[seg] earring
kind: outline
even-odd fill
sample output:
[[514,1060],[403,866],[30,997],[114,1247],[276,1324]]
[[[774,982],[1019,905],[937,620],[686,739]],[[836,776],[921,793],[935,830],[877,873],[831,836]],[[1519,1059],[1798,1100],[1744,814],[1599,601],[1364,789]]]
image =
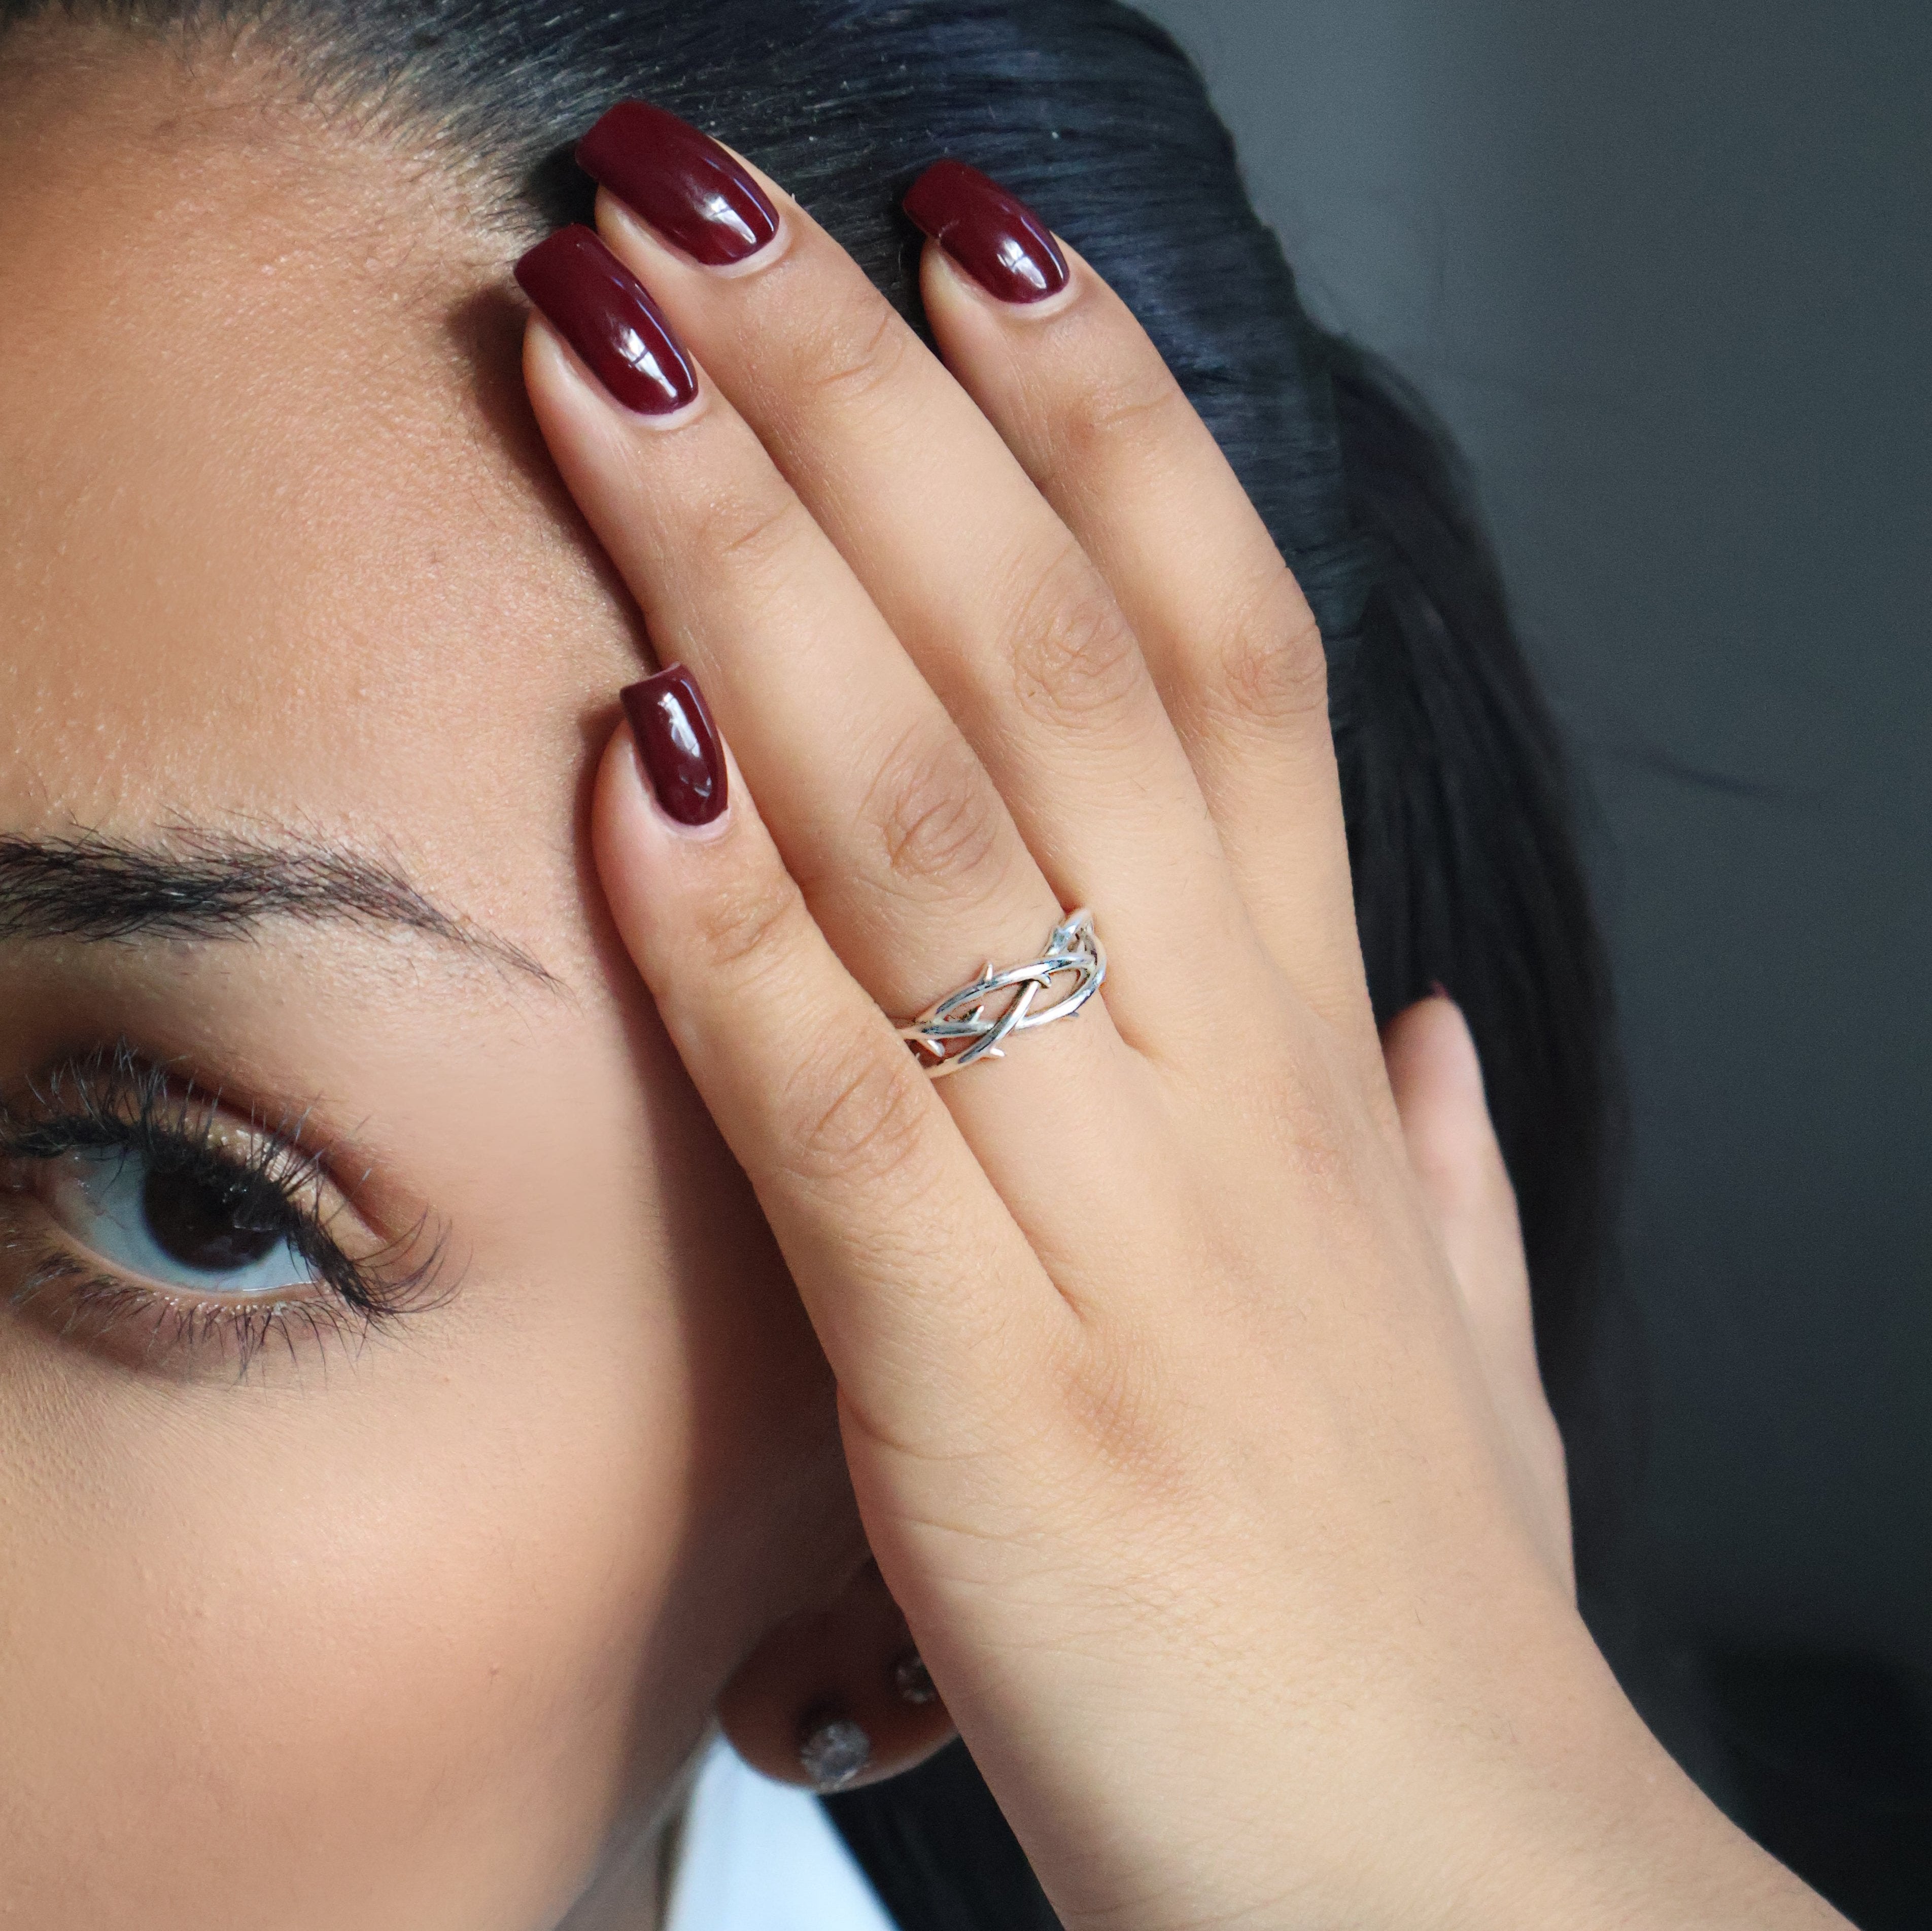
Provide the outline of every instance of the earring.
[[867,1733],[859,1724],[845,1717],[819,1716],[807,1718],[799,1747],[799,1761],[812,1788],[822,1793],[836,1792],[850,1784],[870,1764],[872,1748]]
[[896,1663],[892,1670],[895,1689],[902,1701],[910,1705],[922,1708],[938,1700],[938,1690],[917,1650],[908,1650]]

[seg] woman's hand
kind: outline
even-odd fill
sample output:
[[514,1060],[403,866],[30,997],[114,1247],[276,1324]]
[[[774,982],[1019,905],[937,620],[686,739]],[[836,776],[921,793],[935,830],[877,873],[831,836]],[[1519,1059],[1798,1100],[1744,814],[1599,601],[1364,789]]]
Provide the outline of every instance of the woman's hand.
[[[1358,956],[1318,639],[1299,591],[1214,444],[1119,301],[998,192],[950,166],[920,184],[926,307],[948,366],[930,356],[838,247],[779,191],[631,109],[593,141],[604,240],[655,294],[676,341],[583,230],[545,243],[521,271],[544,311],[527,341],[529,387],[563,475],[641,607],[661,658],[690,667],[643,686],[602,769],[594,815],[598,862],[616,921],[696,1084],[756,1187],[838,1380],[848,1460],[873,1552],[959,1728],[1070,1927],[1810,1924],[1829,1918],[1700,1803],[1628,1711],[1574,1614],[1556,1435],[1536,1383],[1520,1250],[1468,1036],[1447,1002],[1428,1002],[1377,1039]],[[1110,962],[1103,997],[953,1078],[930,1080],[895,1027],[981,969],[1029,960],[1070,907],[1093,907]],[[754,1761],[794,1751],[796,1729],[734,1728]],[[727,782],[694,676],[730,751]]]

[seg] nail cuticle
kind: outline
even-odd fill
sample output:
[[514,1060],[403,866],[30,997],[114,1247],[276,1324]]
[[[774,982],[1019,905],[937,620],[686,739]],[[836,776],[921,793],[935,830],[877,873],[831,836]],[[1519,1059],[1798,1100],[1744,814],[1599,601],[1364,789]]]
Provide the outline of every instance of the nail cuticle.
[[688,823],[673,816],[650,786],[648,771],[645,771],[646,788],[650,808],[666,831],[682,841],[700,845],[721,841],[731,829],[734,821],[733,814],[728,804],[716,817],[699,824]]
[[1078,303],[1084,286],[1070,260],[1067,263],[1069,280],[1061,288],[1035,299],[1016,300],[994,293],[964,268],[942,244],[943,262],[968,296],[983,307],[997,312],[1007,325],[1017,327],[1051,322]]
[[[780,210],[778,228],[772,240],[754,254],[737,262],[720,264],[699,263],[710,280],[728,281],[764,274],[790,256],[796,229]],[[664,238],[620,196],[600,187],[597,218],[601,228],[610,223],[619,242],[632,245],[650,241],[664,247]]]
[[688,427],[706,412],[709,404],[709,391],[700,386],[689,400],[665,409],[638,406],[613,394],[610,386],[562,330],[556,330],[576,376],[598,390],[608,403],[615,404],[637,427],[654,433],[669,434]]

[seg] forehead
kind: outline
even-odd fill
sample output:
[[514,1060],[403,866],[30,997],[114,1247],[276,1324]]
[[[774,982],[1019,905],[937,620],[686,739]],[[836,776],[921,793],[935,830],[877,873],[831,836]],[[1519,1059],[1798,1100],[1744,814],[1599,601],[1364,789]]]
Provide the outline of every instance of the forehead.
[[575,902],[568,832],[585,768],[617,689],[639,661],[632,621],[563,499],[524,408],[517,366],[521,316],[506,274],[515,241],[486,235],[424,164],[262,103],[259,86],[223,97],[154,55],[120,55],[42,67],[11,61],[0,106],[0,826],[136,831],[164,820],[294,826],[394,851],[430,889],[525,939]]

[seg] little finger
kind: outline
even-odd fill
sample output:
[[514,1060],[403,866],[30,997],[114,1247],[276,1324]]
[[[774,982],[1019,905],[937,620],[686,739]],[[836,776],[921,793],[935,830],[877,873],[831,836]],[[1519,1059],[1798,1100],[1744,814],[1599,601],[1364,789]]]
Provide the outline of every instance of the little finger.
[[1465,1019],[1454,1002],[1440,995],[1417,1003],[1390,1023],[1383,1041],[1390,1078],[1408,1154],[1458,1285],[1467,1321],[1496,1408],[1510,1431],[1539,1537],[1554,1567],[1574,1586],[1564,1452],[1541,1381],[1535,1345],[1530,1286],[1513,1189],[1487,1109],[1481,1067]]

